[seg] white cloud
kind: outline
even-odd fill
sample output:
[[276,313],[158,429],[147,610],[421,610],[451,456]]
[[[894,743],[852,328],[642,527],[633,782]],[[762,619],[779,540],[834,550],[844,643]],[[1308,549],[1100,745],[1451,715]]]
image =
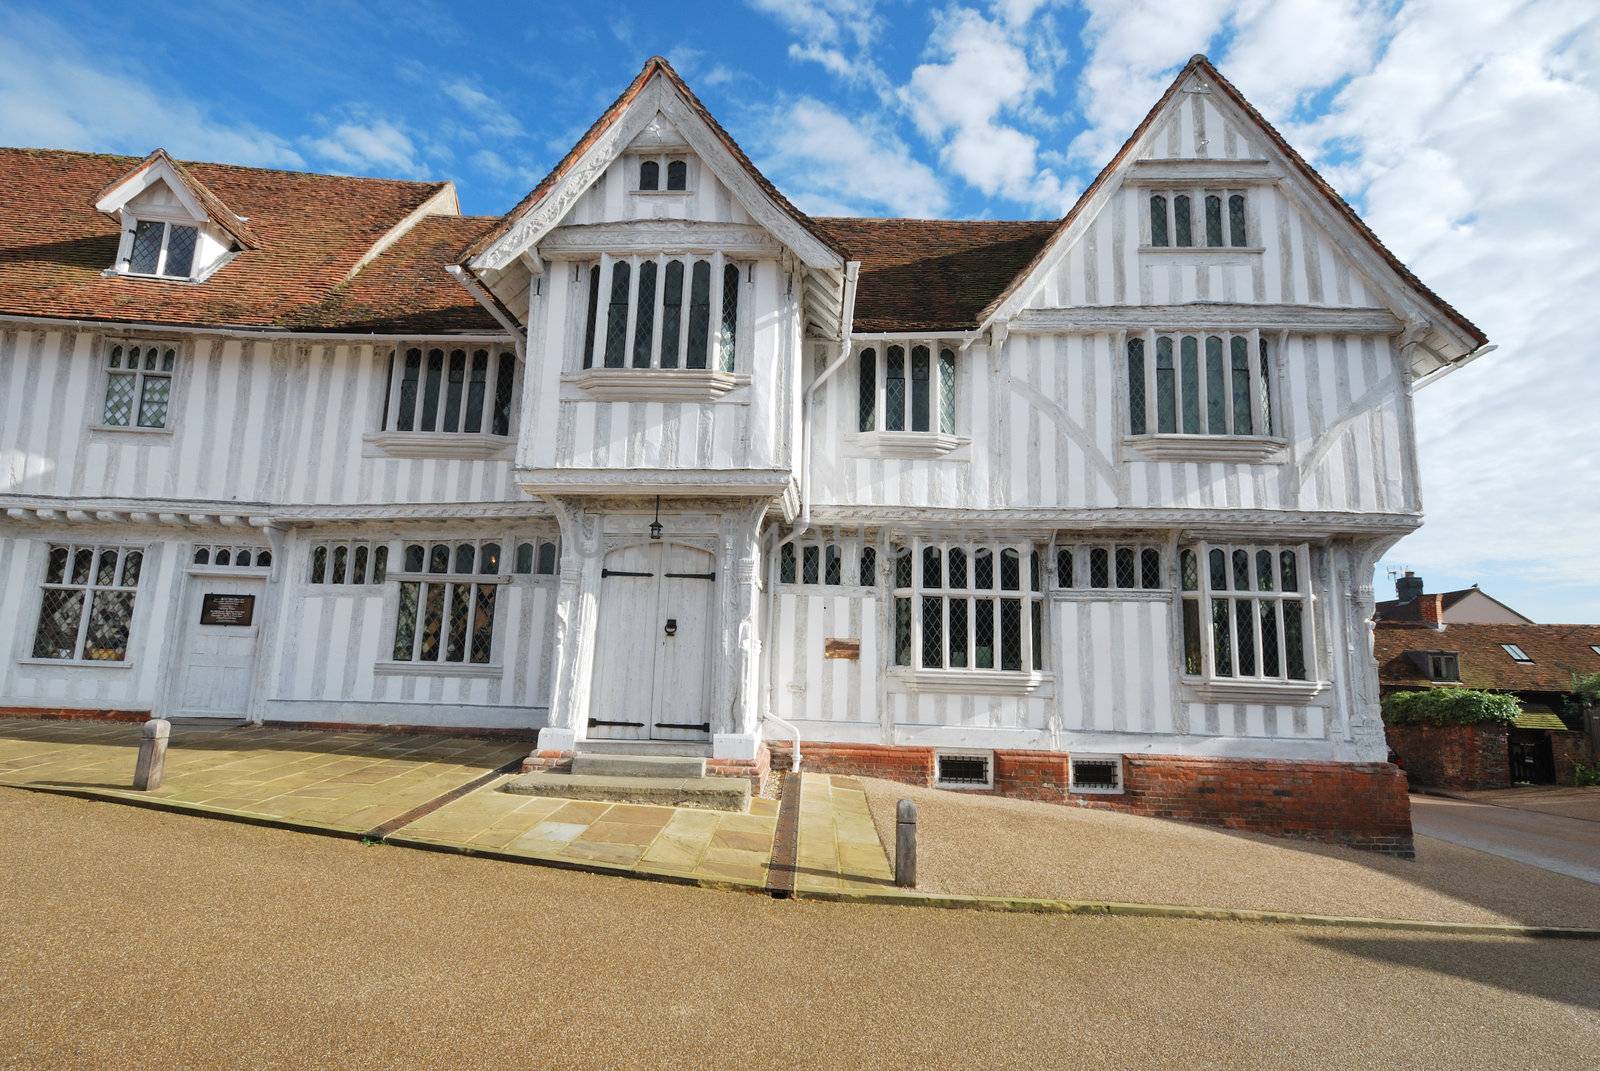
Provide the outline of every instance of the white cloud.
[[789,45],[788,55],[797,61],[818,63],[831,74],[853,86],[868,88],[887,101],[893,90],[875,55],[874,47],[884,24],[875,0],[747,0],[750,6],[773,17],[797,40]]
[[1039,140],[1006,118],[1028,110],[1035,95],[1049,87],[1052,58],[1029,54],[1027,33],[1018,27],[965,8],[953,8],[939,15],[928,47],[936,59],[918,66],[899,95],[921,134],[940,147],[941,160],[952,172],[990,196],[998,196],[1054,212],[1064,211],[1069,201],[1059,176],[1039,164]]
[[419,162],[417,147],[411,136],[392,121],[383,118],[367,119],[353,118],[338,123],[324,136],[305,139],[305,146],[315,154],[340,166],[356,171],[412,176],[424,171]]
[[299,167],[305,162],[286,139],[251,125],[221,118],[150,75],[149,70],[132,71],[111,55],[88,56],[79,44],[48,20],[10,13],[0,28],[0,143],[143,154],[160,145],[181,158],[214,160],[266,166]]
[[927,217],[941,216],[948,208],[948,198],[938,178],[929,167],[914,159],[906,145],[885,130],[864,122],[858,123],[815,100],[801,98],[772,115],[763,125],[773,132],[764,148],[762,169],[809,211],[832,214],[882,214]]
[[523,124],[499,102],[481,90],[464,81],[458,80],[442,84],[441,90],[477,121],[477,132],[483,136],[498,138],[520,137],[524,132]]

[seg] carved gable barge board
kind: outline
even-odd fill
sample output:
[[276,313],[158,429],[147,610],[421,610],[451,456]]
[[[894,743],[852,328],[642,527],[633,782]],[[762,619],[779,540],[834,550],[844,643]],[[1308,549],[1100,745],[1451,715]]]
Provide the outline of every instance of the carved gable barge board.
[[1269,304],[1192,303],[1160,306],[1098,306],[1058,309],[1030,309],[1022,311],[1008,324],[1012,333],[1085,333],[1127,330],[1248,330],[1253,329],[1309,333],[1330,333],[1396,335],[1403,326],[1394,314],[1385,308],[1343,308]]

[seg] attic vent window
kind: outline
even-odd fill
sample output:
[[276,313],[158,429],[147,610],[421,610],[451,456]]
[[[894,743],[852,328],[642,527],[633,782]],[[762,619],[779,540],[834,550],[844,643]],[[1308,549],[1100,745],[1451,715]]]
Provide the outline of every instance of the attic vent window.
[[198,227],[143,219],[135,224],[128,260],[128,272],[132,274],[182,279],[192,279],[198,236]]
[[1120,756],[1072,756],[1069,760],[1069,792],[1084,794],[1121,794],[1124,790],[1122,771],[1122,761]]
[[683,157],[653,156],[639,158],[636,192],[645,193],[682,193],[688,191],[688,160]]
[[988,753],[956,752],[937,752],[935,786],[947,788],[991,788],[993,783],[992,756]]
[[1502,644],[1502,649],[1515,661],[1522,664],[1531,664],[1534,660],[1516,644]]

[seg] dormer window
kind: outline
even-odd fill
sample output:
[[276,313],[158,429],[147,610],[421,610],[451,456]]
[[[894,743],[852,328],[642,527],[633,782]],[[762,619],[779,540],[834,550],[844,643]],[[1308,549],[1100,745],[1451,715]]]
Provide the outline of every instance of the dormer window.
[[658,155],[639,157],[638,165],[636,192],[647,193],[680,193],[688,191],[689,167],[687,157],[681,156]]
[[1459,657],[1457,653],[1434,652],[1427,654],[1427,671],[1430,680],[1440,682],[1454,682],[1460,680],[1459,665]]
[[191,280],[200,230],[196,226],[149,220],[139,220],[134,227],[127,262],[127,272],[132,274]]

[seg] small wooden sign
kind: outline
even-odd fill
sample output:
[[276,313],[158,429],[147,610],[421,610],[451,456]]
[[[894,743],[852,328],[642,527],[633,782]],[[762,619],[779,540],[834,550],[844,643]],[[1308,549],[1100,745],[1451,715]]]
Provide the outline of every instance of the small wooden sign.
[[832,638],[825,638],[824,657],[830,659],[858,660],[860,656],[860,641],[854,639]]
[[200,625],[245,627],[252,625],[255,594],[207,593],[202,596]]

